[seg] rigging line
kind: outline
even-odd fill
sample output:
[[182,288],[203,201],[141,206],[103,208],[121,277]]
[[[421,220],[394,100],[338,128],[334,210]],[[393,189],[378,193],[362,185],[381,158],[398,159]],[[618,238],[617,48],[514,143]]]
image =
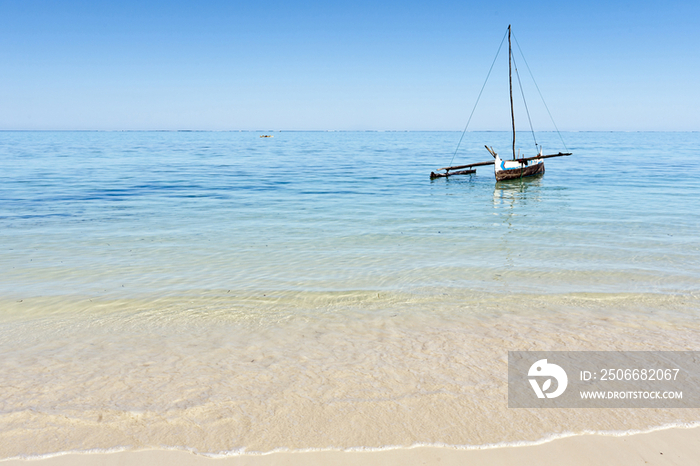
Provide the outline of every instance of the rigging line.
[[537,147],[537,143],[534,130],[531,119],[528,107],[526,101],[518,70],[517,65],[515,61],[514,55],[512,57],[516,75],[521,92],[521,96],[522,96],[528,119],[530,125],[531,131],[536,148]]
[[525,63],[529,73],[533,81],[540,96],[545,107],[556,130],[565,149],[568,151],[568,149],[554,120],[551,113],[537,84],[525,57],[514,34],[513,35],[514,39],[519,51]]
[[508,31],[506,31],[499,46],[498,50],[495,56],[483,85],[480,91],[475,104],[472,110],[467,123],[463,131],[459,141],[452,158],[449,164],[451,166],[454,159],[469,125],[477,106],[486,84],[489,78],[495,63],[497,59],[506,37]]

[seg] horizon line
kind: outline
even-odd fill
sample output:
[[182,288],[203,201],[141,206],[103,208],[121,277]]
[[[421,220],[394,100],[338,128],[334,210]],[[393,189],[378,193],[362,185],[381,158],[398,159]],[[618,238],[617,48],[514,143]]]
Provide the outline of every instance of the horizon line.
[[[267,133],[298,132],[412,132],[451,132],[460,133],[464,131],[460,130],[374,130],[370,129],[348,130],[320,129],[309,129],[305,130],[289,129],[254,129],[256,130],[242,129],[219,130],[211,129],[0,129],[0,132],[171,132],[176,133],[180,132],[184,133],[191,132],[215,132],[219,133],[234,132]],[[700,130],[604,130],[564,130],[558,131],[554,130],[538,131],[536,133],[590,133],[609,132],[632,133],[695,133],[700,132]],[[501,132],[512,132],[509,130],[471,130],[466,133]],[[516,133],[524,132],[529,134],[530,130],[518,130]]]

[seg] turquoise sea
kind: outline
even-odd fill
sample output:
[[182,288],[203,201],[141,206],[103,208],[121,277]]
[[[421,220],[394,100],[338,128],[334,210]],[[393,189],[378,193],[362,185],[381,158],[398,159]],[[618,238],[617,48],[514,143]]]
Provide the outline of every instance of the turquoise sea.
[[[445,444],[465,447],[535,441],[572,432],[641,430],[700,421],[697,410],[614,410],[602,415],[583,410],[554,410],[534,420],[525,410],[508,410],[504,403],[507,350],[700,349],[700,158],[700,133],[561,133],[571,156],[548,160],[544,177],[496,183],[491,166],[478,168],[476,175],[429,180],[430,171],[449,165],[461,133],[449,132],[0,132],[0,351],[5,362],[0,367],[0,458],[78,451],[152,447],[183,448],[211,456],[280,449],[375,448],[421,444]],[[469,132],[452,164],[491,160],[483,144],[508,154],[510,132]],[[537,134],[546,154],[565,150],[557,132]],[[536,153],[527,133],[517,134],[523,151]]]

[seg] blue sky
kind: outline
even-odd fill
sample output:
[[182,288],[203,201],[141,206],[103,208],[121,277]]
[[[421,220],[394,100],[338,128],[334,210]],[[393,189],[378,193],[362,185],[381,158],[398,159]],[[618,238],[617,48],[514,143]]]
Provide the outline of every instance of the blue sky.
[[[700,2],[520,2],[510,1],[353,2],[307,1],[268,2],[208,1],[6,1],[0,0],[0,129],[47,129],[374,130],[462,130],[506,28],[510,24],[560,130],[625,130],[700,131],[700,27]],[[502,52],[471,124],[471,130],[508,130],[507,54]],[[521,75],[536,131],[553,129],[521,59]],[[519,99],[515,114],[524,130],[526,119]]]

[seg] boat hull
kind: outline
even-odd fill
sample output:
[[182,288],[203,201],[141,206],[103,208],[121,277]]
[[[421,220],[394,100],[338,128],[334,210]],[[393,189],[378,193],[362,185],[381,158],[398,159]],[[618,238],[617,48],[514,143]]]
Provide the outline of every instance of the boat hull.
[[521,162],[516,160],[515,161],[503,160],[497,157],[494,166],[495,175],[496,181],[508,180],[541,175],[545,173],[544,160],[534,160]]

